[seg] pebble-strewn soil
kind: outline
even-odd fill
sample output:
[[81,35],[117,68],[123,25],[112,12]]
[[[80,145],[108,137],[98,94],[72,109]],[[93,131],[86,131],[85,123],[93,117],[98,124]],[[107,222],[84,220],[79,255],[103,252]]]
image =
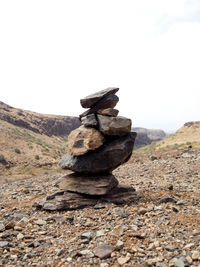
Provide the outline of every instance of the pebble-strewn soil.
[[85,208],[80,210],[57,212],[48,212],[35,209],[32,205],[47,195],[59,190],[54,185],[65,172],[61,172],[16,181],[4,179],[0,186],[0,266],[75,266],[79,267],[90,266],[106,267],[111,266],[179,266],[200,266],[200,150],[192,149],[182,151],[157,152],[153,154],[142,154],[132,157],[128,163],[119,167],[114,173],[119,181],[134,186],[139,197],[139,202],[121,206],[110,204],[97,205],[93,208]]

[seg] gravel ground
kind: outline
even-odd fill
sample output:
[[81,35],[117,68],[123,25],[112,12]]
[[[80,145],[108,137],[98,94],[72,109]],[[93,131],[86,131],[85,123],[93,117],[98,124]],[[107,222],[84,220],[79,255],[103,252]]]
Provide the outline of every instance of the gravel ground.
[[57,212],[49,212],[38,210],[31,206],[37,201],[59,190],[54,185],[58,179],[66,173],[65,171],[15,181],[7,179],[0,185],[0,266],[98,266],[102,267],[115,266],[160,266],[200,266],[200,150],[187,148],[187,150],[173,150],[166,152],[159,152],[135,155],[129,162],[121,166],[113,172],[119,182],[134,186],[140,201],[122,206],[106,203],[99,206],[77,210]]

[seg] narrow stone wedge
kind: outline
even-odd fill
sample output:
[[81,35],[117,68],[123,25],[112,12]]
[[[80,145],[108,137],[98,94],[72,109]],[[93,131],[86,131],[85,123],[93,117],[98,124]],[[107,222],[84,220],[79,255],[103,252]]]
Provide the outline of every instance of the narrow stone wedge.
[[110,116],[117,117],[117,116],[119,112],[117,109],[109,108],[105,109],[101,109],[96,112],[101,115]]
[[80,115],[79,118],[81,118],[88,115],[93,113],[97,113],[99,109],[114,108],[118,102],[119,100],[118,96],[114,95],[108,95],[103,98],[92,107],[91,108]]
[[87,96],[84,98],[80,100],[81,106],[84,108],[89,108],[91,107],[97,102],[104,97],[109,95],[111,94],[115,94],[119,89],[120,88],[111,87],[106,89],[105,89],[97,92],[88,96]]

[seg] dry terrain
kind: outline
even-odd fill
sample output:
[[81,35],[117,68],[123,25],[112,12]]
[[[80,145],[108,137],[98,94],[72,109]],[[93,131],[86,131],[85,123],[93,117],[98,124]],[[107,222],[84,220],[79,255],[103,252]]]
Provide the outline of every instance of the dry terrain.
[[[95,206],[76,210],[50,212],[38,210],[34,204],[49,195],[58,191],[55,183],[68,172],[58,168],[58,162],[60,158],[67,150],[66,142],[68,133],[80,123],[77,119],[63,116],[45,115],[15,109],[5,104],[0,102],[0,227],[0,266],[72,266],[76,267],[97,266],[103,267],[122,266],[140,266],[144,267],[151,266],[163,267],[172,266],[182,267],[187,266],[200,266],[200,126],[200,122],[193,122],[187,123],[173,135],[134,151],[130,160],[113,172],[120,183],[131,185],[136,189],[136,197],[134,202],[121,205],[116,205],[108,202],[99,203]],[[144,144],[149,142],[149,137],[143,133],[142,140]]]
[[[125,164],[116,169],[114,173],[120,182],[134,186],[139,201],[125,205],[119,206],[108,203],[101,204],[91,208],[84,208],[80,210],[76,210],[57,212],[50,212],[38,210],[32,206],[37,201],[59,189],[54,186],[56,181],[68,171],[47,171],[42,175],[15,180],[1,176],[0,190],[0,266],[99,266],[103,267],[114,266],[200,266],[200,149],[190,148],[186,149],[175,149],[164,151],[137,153]],[[101,252],[101,256],[97,256],[97,248],[102,244],[107,244]],[[102,254],[106,258],[101,258]]]
[[191,146],[195,148],[200,148],[200,121],[195,121],[197,122],[188,122],[184,124],[181,128],[176,131],[177,132],[166,137],[162,140],[157,142],[154,142],[149,145],[144,147],[145,148],[141,148],[141,151],[156,151],[154,150],[160,151],[172,149],[185,148],[189,146]]
[[4,160],[3,164],[0,163],[0,176],[4,174],[9,175],[19,175],[20,177],[24,175],[33,175],[42,169],[41,167],[52,166],[58,161],[61,155],[65,153],[67,147],[66,144],[67,137],[53,136],[50,137],[46,135],[34,132],[28,129],[17,126],[2,120],[0,120],[0,155]]

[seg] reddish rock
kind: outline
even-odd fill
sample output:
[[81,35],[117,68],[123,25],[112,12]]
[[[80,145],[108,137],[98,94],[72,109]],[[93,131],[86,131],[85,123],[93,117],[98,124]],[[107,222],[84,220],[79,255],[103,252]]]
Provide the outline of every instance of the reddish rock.
[[105,109],[101,109],[97,111],[97,114],[108,116],[110,116],[117,117],[117,116],[119,112],[117,109],[109,108]]

